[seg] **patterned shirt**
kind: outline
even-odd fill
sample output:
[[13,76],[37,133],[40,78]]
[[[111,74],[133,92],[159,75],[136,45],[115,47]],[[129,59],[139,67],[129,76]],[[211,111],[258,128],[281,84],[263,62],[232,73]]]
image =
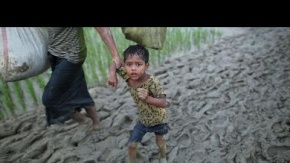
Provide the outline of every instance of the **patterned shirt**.
[[[166,98],[166,94],[163,89],[159,81],[156,77],[152,76],[150,76],[150,78],[146,80],[146,82],[140,86],[136,88],[132,87],[128,85],[130,88],[130,92],[133,99],[137,106],[137,110],[138,116],[139,121],[146,126],[155,126],[153,125],[168,123],[168,119],[166,111],[166,110],[167,109],[154,106],[143,101],[138,97],[137,90],[139,88],[143,88],[148,89],[149,92],[148,95],[155,98]],[[118,74],[126,81],[128,80],[128,76],[126,72],[124,67],[120,67],[117,71]]]
[[48,27],[49,38],[49,42],[48,51],[53,55],[58,57],[67,59],[69,62],[76,63],[82,63],[85,61],[87,50],[85,42],[84,34],[83,29],[82,27],[50,27],[49,29]]

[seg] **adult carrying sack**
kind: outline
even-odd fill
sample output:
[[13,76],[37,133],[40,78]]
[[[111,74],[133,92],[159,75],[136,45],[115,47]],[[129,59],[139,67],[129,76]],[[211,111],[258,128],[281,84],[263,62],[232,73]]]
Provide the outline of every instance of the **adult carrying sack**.
[[47,54],[48,48],[48,32],[46,28],[42,27],[1,27],[0,34],[0,68],[1,74],[3,81],[8,82],[18,81],[41,74],[48,69],[50,65]]
[[166,33],[167,29],[166,27],[122,27],[122,32],[127,40],[130,40],[135,42],[146,47],[151,48],[156,50],[160,50],[163,48],[166,37]]

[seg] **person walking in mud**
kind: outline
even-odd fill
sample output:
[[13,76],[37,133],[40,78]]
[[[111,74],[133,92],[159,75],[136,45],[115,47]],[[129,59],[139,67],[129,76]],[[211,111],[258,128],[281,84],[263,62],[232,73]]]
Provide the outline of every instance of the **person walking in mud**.
[[114,63],[110,66],[108,84],[116,88],[117,88],[118,80],[116,73],[118,73],[127,83],[130,88],[130,92],[133,99],[137,106],[138,119],[128,141],[128,155],[130,163],[135,163],[136,161],[137,144],[141,142],[143,137],[147,132],[151,133],[155,133],[156,143],[159,149],[160,155],[160,163],[166,163],[166,143],[164,139],[164,135],[168,132],[168,119],[166,109],[167,105],[166,94],[163,88],[158,79],[155,76],[145,73],[149,66],[149,54],[148,50],[144,47],[140,45],[130,45],[123,53],[124,61],[124,65],[119,66]]
[[[45,107],[47,124],[49,126],[53,124],[61,124],[72,118],[81,124],[87,123],[88,122],[85,117],[80,112],[82,108],[84,108],[93,122],[93,130],[100,128],[99,123],[94,102],[88,91],[86,82],[82,66],[86,58],[87,50],[84,35],[83,27],[51,27],[47,29],[49,34],[48,54],[51,64],[52,74],[47,84],[44,89],[44,92],[42,97],[42,101]],[[113,38],[108,27],[97,27],[96,29],[109,50],[116,65],[120,65],[122,61],[120,58]]]

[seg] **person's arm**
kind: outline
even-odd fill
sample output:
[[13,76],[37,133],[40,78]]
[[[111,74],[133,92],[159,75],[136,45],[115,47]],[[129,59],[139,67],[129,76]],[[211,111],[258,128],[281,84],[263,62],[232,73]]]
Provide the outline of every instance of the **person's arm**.
[[157,107],[165,108],[167,107],[167,103],[166,98],[160,97],[158,97],[156,98],[148,95],[148,90],[143,88],[139,88],[138,90],[138,94],[139,98],[149,104],[153,105]]
[[[148,82],[152,84],[148,85],[146,89],[141,89],[138,93],[139,98],[140,98],[147,103],[158,107],[164,108],[169,107],[169,105],[166,99],[167,96],[159,80],[155,78],[156,79],[152,80],[154,82]],[[149,96],[149,91],[151,92],[152,96]]]
[[114,62],[113,62],[110,67],[109,69],[109,73],[108,84],[114,87],[115,88],[117,88],[118,82],[117,74],[123,79],[127,82],[127,81],[129,78],[129,77],[123,65],[123,63],[118,69],[116,66]]
[[108,84],[115,88],[116,89],[118,84],[118,80],[116,72],[116,66],[114,62],[113,62],[110,67],[109,69],[109,73]]
[[158,107],[165,108],[167,107],[167,102],[165,98],[156,98],[149,96],[146,98],[146,102],[150,104]]
[[109,50],[112,56],[113,61],[115,62],[115,65],[118,69],[121,66],[122,62],[122,61],[119,55],[114,39],[112,35],[111,34],[110,28],[108,27],[96,27],[96,29],[98,32],[104,43],[105,43]]

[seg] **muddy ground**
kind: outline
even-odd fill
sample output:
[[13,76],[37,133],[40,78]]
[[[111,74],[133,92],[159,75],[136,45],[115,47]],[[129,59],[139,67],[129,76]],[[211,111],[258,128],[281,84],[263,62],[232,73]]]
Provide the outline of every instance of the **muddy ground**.
[[[230,37],[225,38],[216,44],[201,50],[188,52],[184,55],[167,60],[158,67],[151,68],[150,72],[158,77],[163,85],[172,104],[168,109],[170,120],[169,125],[171,129],[165,137],[167,141],[168,150],[167,154],[168,162],[175,163],[285,163],[290,161],[290,28],[250,28],[246,32]],[[102,126],[101,131],[91,131],[91,126],[79,126],[71,121],[60,127],[45,128],[45,116],[42,108],[0,122],[0,163],[116,163],[127,162],[127,152],[126,143],[136,120],[136,109],[127,87],[121,80],[117,90],[105,86],[89,89],[95,101]],[[147,134],[139,146],[137,156],[140,163],[158,163],[158,151],[153,134]]]

